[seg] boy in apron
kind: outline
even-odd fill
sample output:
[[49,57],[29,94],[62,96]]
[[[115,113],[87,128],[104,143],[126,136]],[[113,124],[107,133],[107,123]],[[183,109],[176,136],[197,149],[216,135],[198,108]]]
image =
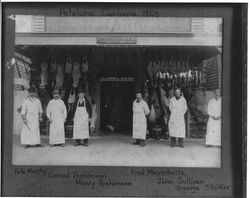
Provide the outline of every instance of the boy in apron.
[[77,146],[81,145],[81,140],[83,140],[83,144],[84,146],[88,146],[89,132],[89,122],[91,119],[92,114],[92,110],[90,102],[84,97],[84,92],[81,90],[79,90],[78,95],[79,98],[77,102],[76,107],[74,118],[73,138],[73,139],[77,140],[75,146]]
[[136,98],[136,99],[133,103],[133,139],[137,140],[132,144],[139,144],[143,147],[144,147],[146,143],[146,141],[147,122],[146,116],[150,113],[147,103],[142,99],[142,97],[141,93],[137,93]]

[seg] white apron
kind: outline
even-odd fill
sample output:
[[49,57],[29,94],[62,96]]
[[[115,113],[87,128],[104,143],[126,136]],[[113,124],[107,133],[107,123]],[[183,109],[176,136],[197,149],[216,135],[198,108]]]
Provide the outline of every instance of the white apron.
[[185,138],[186,131],[185,128],[185,122],[184,115],[187,110],[187,108],[186,101],[184,97],[182,97],[178,100],[174,97],[172,97],[170,101],[170,109],[171,113],[169,121],[169,133],[170,137]]
[[64,144],[65,142],[64,120],[67,116],[67,111],[63,101],[61,99],[55,100],[53,99],[49,102],[46,113],[48,118],[51,118],[52,122],[50,124],[49,140],[49,144]]
[[135,100],[133,104],[133,138],[136,139],[141,139],[145,140],[146,139],[147,125],[146,115],[150,113],[148,106],[145,101],[140,101],[138,104]]
[[39,119],[39,113],[42,113],[42,108],[39,99],[34,98],[31,102],[30,98],[26,99],[22,105],[21,115],[26,115],[27,124],[23,124],[22,130],[21,133],[21,144],[26,145],[35,145],[40,144],[40,138]]
[[215,99],[212,99],[208,104],[208,111],[209,117],[207,127],[206,141],[206,145],[210,145],[219,146],[221,145],[221,119],[217,120],[215,120],[210,116],[221,116],[221,100],[220,98],[217,102]]
[[82,107],[78,106],[79,104],[79,100],[78,102],[74,118],[73,138],[74,139],[88,139],[89,137],[89,122],[88,124],[89,117],[88,112],[87,114],[85,99],[84,101],[85,105]]

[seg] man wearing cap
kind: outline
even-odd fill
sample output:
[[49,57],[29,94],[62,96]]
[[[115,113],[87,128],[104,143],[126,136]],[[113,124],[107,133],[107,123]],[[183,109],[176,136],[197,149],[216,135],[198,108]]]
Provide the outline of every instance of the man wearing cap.
[[39,123],[42,119],[42,108],[40,100],[36,97],[36,90],[33,86],[28,89],[28,94],[29,94],[28,98],[24,101],[22,105],[21,110],[22,119],[24,124],[21,133],[21,144],[26,146],[25,147],[25,148],[39,146],[43,147],[44,146],[40,144],[40,134]]
[[136,99],[133,103],[133,137],[136,141],[132,144],[140,144],[142,147],[145,146],[146,136],[147,126],[147,122],[146,115],[148,115],[150,111],[149,110],[147,103],[142,99],[142,97],[141,93],[137,93],[136,95]]
[[[169,134],[171,138],[171,147],[178,146],[182,148],[184,147],[184,143],[183,140],[185,137],[186,132],[185,127],[185,123],[184,114],[185,114],[187,110],[187,106],[185,98],[182,96],[181,95],[181,91],[178,87],[175,91],[175,96],[170,99],[169,109],[171,112],[170,118],[169,121]],[[176,144],[177,139],[178,137],[178,144]]]
[[46,114],[48,118],[50,123],[49,138],[49,142],[50,146],[64,146],[65,144],[65,137],[64,122],[66,121],[67,115],[67,111],[66,107],[64,103],[60,98],[60,91],[57,89],[56,88],[53,92],[53,97],[54,97],[49,103],[46,110]]
[[81,145],[81,140],[83,140],[83,144],[84,146],[88,146],[89,132],[89,122],[92,116],[92,110],[90,102],[84,97],[84,92],[81,90],[79,90],[78,96],[79,98],[77,102],[74,118],[73,138],[73,139],[77,140],[75,146]]
[[207,109],[209,117],[207,125],[206,144],[208,146],[221,146],[221,97],[220,90],[215,90],[214,95],[215,93],[215,97],[211,100],[209,101]]

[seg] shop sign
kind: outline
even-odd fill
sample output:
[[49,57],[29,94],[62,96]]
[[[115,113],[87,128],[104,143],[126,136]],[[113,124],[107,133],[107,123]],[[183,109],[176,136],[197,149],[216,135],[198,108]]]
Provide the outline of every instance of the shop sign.
[[[187,17],[186,18],[178,17],[113,17],[106,16],[108,17],[59,17],[41,16],[35,17],[31,15],[16,15],[16,32],[19,33],[31,32],[33,33],[37,32],[52,33],[78,33],[82,34],[91,33],[91,34],[96,33],[176,33],[180,32],[184,33],[191,32],[191,18]],[[35,25],[35,29],[40,31],[34,31],[33,25]]]
[[132,77],[103,77],[98,80],[101,82],[134,82],[134,78]]
[[97,37],[97,44],[135,44],[137,43],[137,39],[136,37],[120,36],[107,36],[103,37]]

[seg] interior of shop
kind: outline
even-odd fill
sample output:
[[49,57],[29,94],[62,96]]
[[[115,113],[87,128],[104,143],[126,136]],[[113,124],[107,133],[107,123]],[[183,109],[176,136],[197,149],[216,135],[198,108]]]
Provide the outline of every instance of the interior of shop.
[[[31,59],[30,70],[31,79],[29,84],[36,87],[38,95],[42,103],[44,112],[49,101],[52,97],[52,90],[56,87],[60,89],[62,98],[68,109],[68,116],[66,124],[66,136],[71,137],[73,124],[74,106],[77,100],[77,94],[79,89],[85,90],[86,97],[92,104],[93,115],[91,135],[106,135],[111,134],[128,135],[132,135],[132,105],[136,92],[141,92],[149,106],[151,111],[149,117],[149,128],[148,135],[152,135],[153,138],[163,138],[168,133],[167,122],[169,113],[166,107],[167,98],[171,96],[175,87],[181,87],[189,108],[186,118],[187,137],[198,138],[203,138],[205,133],[205,125],[207,117],[206,109],[207,94],[218,86],[220,79],[220,75],[217,71],[221,64],[217,57],[221,54],[220,48],[212,46],[180,46],[135,46],[137,47],[127,46],[109,46],[16,46],[15,52]],[[44,120],[41,131],[44,134],[48,134],[48,124],[44,114]],[[212,75],[214,70],[218,74]]]

